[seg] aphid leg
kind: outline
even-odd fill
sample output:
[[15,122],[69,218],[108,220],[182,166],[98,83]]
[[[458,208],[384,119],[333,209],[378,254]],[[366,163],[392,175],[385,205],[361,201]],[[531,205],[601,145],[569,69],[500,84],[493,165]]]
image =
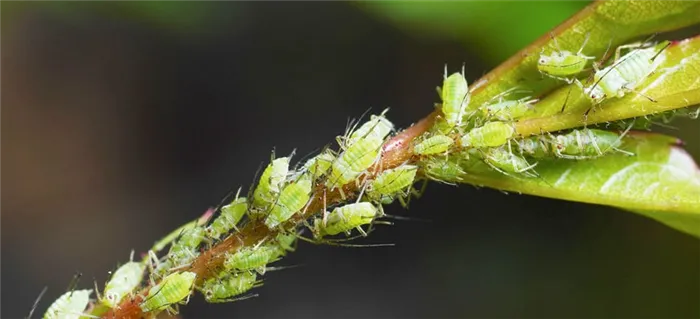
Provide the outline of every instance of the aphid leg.
[[327,226],[327,221],[329,213],[327,210],[327,202],[326,191],[324,188],[323,193],[323,215],[322,220],[324,228],[325,227]]
[[361,226],[359,226],[355,228],[360,232],[360,233],[363,237],[367,237],[367,234]]
[[[581,55],[583,50],[585,47],[590,38],[590,33],[589,31],[586,35],[584,40],[581,46],[581,47],[577,53],[577,55]],[[588,58],[593,58],[591,57],[585,57]]]
[[646,95],[635,89],[631,89],[624,86],[620,89],[627,91],[627,92],[631,92],[636,94],[647,99],[651,102],[656,103],[658,103],[658,101]]
[[249,295],[243,296],[235,298],[227,299],[218,299],[214,301],[211,302],[215,303],[219,303],[230,302],[240,301],[252,298],[257,297],[260,295],[258,294],[251,294]]
[[[563,104],[562,105],[560,113],[563,113],[567,104],[571,93],[572,87],[569,87],[569,89],[566,97]],[[576,81],[578,81],[577,79]]]

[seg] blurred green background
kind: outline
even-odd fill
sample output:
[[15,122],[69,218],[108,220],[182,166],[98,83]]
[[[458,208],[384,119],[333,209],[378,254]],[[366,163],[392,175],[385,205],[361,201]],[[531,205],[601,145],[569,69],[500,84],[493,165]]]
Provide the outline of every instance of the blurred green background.
[[[455,72],[464,64],[471,82],[585,6],[587,2],[306,2],[300,3],[207,2],[2,2],[2,318],[25,317],[38,293],[47,284],[50,289],[38,307],[39,314],[64,291],[75,270],[84,274],[80,287],[92,287],[92,277],[102,284],[117,263],[127,261],[130,250],[144,251],[159,237],[218,203],[227,192],[239,186],[247,187],[273,147],[282,155],[297,149],[297,159],[325,145],[344,131],[347,119],[358,117],[369,108],[376,112],[390,106],[389,118],[403,128],[431,112],[445,63]],[[268,274],[257,298],[230,304],[207,305],[198,295],[181,311],[184,318],[362,318],[451,317],[684,318],[700,316],[700,242],[644,217],[610,208],[498,192],[494,190],[431,184],[423,198],[413,202],[409,211],[393,206],[386,213],[432,220],[428,223],[403,221],[381,229],[363,243],[396,243],[394,248],[350,249],[303,244],[281,264],[302,266]],[[700,133],[696,121],[676,121],[677,130],[661,129],[684,139],[695,158],[700,158]]]

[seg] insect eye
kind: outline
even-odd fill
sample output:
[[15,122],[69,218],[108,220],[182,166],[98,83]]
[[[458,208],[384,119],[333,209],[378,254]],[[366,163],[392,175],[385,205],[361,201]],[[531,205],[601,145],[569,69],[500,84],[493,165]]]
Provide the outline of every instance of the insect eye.
[[545,59],[541,59],[540,58],[539,63],[542,64],[546,63],[546,60]]

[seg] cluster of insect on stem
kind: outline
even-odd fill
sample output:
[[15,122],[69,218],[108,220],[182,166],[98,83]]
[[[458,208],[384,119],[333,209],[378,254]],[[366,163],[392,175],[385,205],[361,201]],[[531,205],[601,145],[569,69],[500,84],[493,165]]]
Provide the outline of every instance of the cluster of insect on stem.
[[[410,155],[405,161],[390,167],[382,167],[382,149],[395,131],[394,125],[385,117],[386,111],[371,116],[363,123],[351,123],[343,135],[337,138],[337,151],[328,147],[302,163],[292,164],[293,154],[276,158],[275,153],[255,184],[243,195],[240,190],[223,205],[178,228],[158,241],[137,260],[133,257],[114,271],[102,290],[95,284],[96,299],[91,299],[92,289],[70,290],[56,300],[45,313],[44,318],[100,317],[114,313],[129,304],[141,315],[154,316],[163,311],[176,314],[179,305],[187,303],[196,290],[210,303],[230,302],[256,296],[251,290],[262,285],[265,272],[285,268],[272,266],[295,248],[298,239],[314,243],[350,246],[346,241],[369,234],[376,225],[389,223],[382,207],[397,200],[406,207],[412,197],[422,193],[413,187],[417,181],[431,179],[449,183],[459,183],[474,163],[483,163],[496,172],[511,176],[527,178],[537,177],[537,160],[581,160],[601,157],[613,152],[634,155],[622,148],[623,138],[631,125],[622,133],[589,128],[524,137],[518,136],[514,124],[537,107],[538,98],[519,88],[507,90],[483,104],[473,103],[464,71],[448,75],[446,67],[442,85],[438,90],[441,102],[435,105],[440,111],[432,126],[410,143]],[[553,37],[554,51],[540,53],[536,70],[544,75],[580,87],[594,107],[608,99],[619,98],[629,93],[642,94],[635,89],[660,65],[660,54],[668,44],[645,42],[621,46],[615,50],[615,58],[605,67],[602,62],[592,62],[592,70],[586,66],[596,57],[583,55],[586,39],[577,50],[563,50]],[[194,263],[204,258],[218,258],[223,261],[204,272],[195,270]],[[213,257],[204,253],[223,243],[238,240],[237,247]],[[243,229],[262,229],[263,236],[251,242],[241,235]],[[329,194],[337,194],[338,200],[328,201]],[[589,79],[581,81],[589,73]]]

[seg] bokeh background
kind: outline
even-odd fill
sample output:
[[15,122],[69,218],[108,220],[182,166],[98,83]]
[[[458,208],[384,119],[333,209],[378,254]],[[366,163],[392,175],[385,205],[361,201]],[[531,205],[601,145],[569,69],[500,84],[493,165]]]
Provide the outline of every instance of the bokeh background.
[[[430,113],[446,62],[454,72],[464,63],[471,82],[582,8],[587,2],[466,2],[358,3],[322,2],[287,3],[217,2],[2,2],[2,318],[25,317],[43,286],[50,287],[38,308],[37,318],[56,297],[63,293],[76,270],[84,274],[80,287],[92,287],[93,278],[102,285],[109,271],[128,259],[130,250],[145,251],[156,239],[218,203],[231,189],[248,186],[273,147],[282,155],[297,149],[297,159],[327,144],[344,131],[346,122],[370,109],[376,112],[391,106],[389,118],[402,128]],[[181,311],[184,318],[443,318],[452,317],[683,318],[700,316],[700,241],[644,217],[610,208],[513,194],[471,187],[430,184],[423,198],[413,201],[408,211],[392,206],[387,213],[431,220],[397,222],[395,226],[380,228],[365,243],[395,243],[397,247],[353,249],[303,244],[281,264],[303,266],[268,274],[257,298],[235,303],[208,305],[198,295]],[[676,121],[677,130],[667,131],[686,140],[693,156],[700,159],[700,133],[696,121]]]

